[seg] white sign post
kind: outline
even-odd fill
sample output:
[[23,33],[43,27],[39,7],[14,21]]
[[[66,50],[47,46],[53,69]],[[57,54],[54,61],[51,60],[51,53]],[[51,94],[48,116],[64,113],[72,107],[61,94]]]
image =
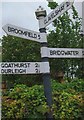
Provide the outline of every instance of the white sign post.
[[65,12],[71,8],[73,4],[74,3],[70,1],[72,0],[67,0],[67,1],[62,3],[58,6],[48,15],[43,19],[44,25],[44,27],[48,26],[48,25],[60,16]]
[[[48,48],[47,45],[46,29],[45,27],[47,26],[61,15],[72,7],[73,3],[71,0],[66,0],[68,1],[64,2],[57,7],[47,16],[46,15],[46,10],[45,10],[40,6],[35,13],[36,13],[36,16],[39,22],[39,29],[40,33],[38,32],[33,31],[19,27],[12,25],[8,24],[3,27],[3,30],[9,35],[15,36],[34,41],[41,43],[41,54],[42,62],[9,62],[10,63],[4,62],[0,63],[0,74],[42,74],[43,72],[42,78],[43,76],[44,92],[46,98],[47,104],[48,104],[50,108],[52,104],[52,95],[50,79],[50,70],[49,65],[48,58],[84,58],[84,49],[70,48]],[[47,117],[50,120],[52,120],[52,114],[50,111]]]
[[45,57],[54,58],[84,58],[84,49],[81,49],[77,48],[79,49],[75,48],[52,48],[42,47],[41,50],[41,57]]
[[4,62],[0,63],[0,74],[34,74],[49,73],[50,72],[49,63],[47,62]]
[[18,37],[30,40],[38,42],[42,43],[40,42],[47,42],[46,39],[46,33],[41,33],[30,30],[24,28],[18,27],[14,25],[9,24],[5,24],[7,25],[3,26],[3,30],[9,35]]

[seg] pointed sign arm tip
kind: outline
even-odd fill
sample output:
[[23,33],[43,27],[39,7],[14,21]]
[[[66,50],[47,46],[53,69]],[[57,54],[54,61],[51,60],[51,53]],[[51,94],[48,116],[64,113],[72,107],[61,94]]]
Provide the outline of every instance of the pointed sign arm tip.
[[8,33],[6,29],[8,25],[9,26],[11,24],[7,24],[3,26],[2,28],[5,32],[7,35]]

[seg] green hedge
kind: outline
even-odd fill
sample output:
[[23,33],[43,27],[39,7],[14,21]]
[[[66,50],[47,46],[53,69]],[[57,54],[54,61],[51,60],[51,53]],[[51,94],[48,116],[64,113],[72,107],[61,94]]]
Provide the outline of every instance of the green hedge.
[[84,111],[83,107],[84,101],[83,96],[84,90],[83,85],[84,87],[84,81],[82,80],[74,80],[74,81],[70,83],[66,83],[60,84],[62,83],[57,83],[56,81],[52,80],[52,88],[53,104],[51,108],[49,108],[46,102],[46,97],[45,99],[43,87],[42,85],[36,85],[32,87],[26,87],[28,86],[21,84],[23,85],[15,85],[15,87],[2,96],[2,119],[9,118],[14,119],[12,118],[16,119],[20,118],[21,119],[25,118],[29,118],[29,120],[33,119],[37,118],[35,119],[45,120],[46,118],[46,113],[49,113],[49,111],[52,111],[53,116],[55,120],[80,120],[78,119],[82,120],[84,118],[83,113]]

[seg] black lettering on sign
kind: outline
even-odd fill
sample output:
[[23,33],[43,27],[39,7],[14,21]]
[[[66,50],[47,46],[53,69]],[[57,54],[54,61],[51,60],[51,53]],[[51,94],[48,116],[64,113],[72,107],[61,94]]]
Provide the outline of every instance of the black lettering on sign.
[[68,55],[68,51],[64,51],[65,55]]
[[59,8],[58,10],[59,14],[61,12],[61,8]]
[[12,69],[1,69],[1,73],[4,74],[8,74],[12,73]]
[[35,67],[40,67],[38,63],[35,63]]
[[60,55],[61,54],[59,50],[57,50],[57,55]]
[[[27,36],[32,38],[41,39],[40,35],[38,34],[27,31],[25,31],[15,28],[8,26],[8,32],[12,32],[13,33],[22,35]],[[49,19],[51,19],[50,17]]]
[[84,58],[84,51],[82,51],[82,55]]
[[65,51],[61,51],[61,55],[64,55],[65,53]]
[[23,31],[22,30],[18,30],[19,35],[20,34],[23,34]]
[[55,13],[55,15],[58,15],[58,10],[56,10]]
[[10,27],[8,25],[8,32],[10,32]]
[[31,33],[29,32],[28,31],[28,36],[31,37]]
[[14,30],[16,34],[18,34],[18,30],[16,29]]
[[11,63],[2,63],[1,66],[3,68],[5,68],[12,67]]
[[48,22],[45,18],[44,23],[44,24],[48,23]]
[[13,72],[16,73],[26,73],[26,69],[14,69]]
[[61,11],[64,10],[64,3],[61,7]]
[[50,50],[50,55],[52,55],[52,50]]
[[4,69],[1,69],[1,73],[3,74],[4,73]]
[[28,32],[27,31],[23,31],[22,34],[26,36],[27,36]]
[[35,35],[32,37],[37,38],[37,34],[33,34]]
[[50,55],[52,55],[56,54],[56,51],[54,50],[50,50]]
[[79,51],[75,51],[75,55],[78,55],[79,53]]
[[51,18],[54,18],[55,16],[53,12],[51,15]]
[[35,69],[36,73],[40,73],[40,70],[38,68],[41,66],[37,63],[35,63],[35,67],[37,67]]
[[40,70],[39,69],[35,69],[36,73],[40,73]]
[[51,16],[49,16],[48,19],[49,22],[51,20]]
[[66,6],[67,8],[70,4],[70,2],[66,2]]
[[69,55],[73,55],[73,51],[69,51]]
[[8,26],[8,32],[14,32],[14,28],[12,28]]
[[41,39],[40,35],[38,35],[38,39]]

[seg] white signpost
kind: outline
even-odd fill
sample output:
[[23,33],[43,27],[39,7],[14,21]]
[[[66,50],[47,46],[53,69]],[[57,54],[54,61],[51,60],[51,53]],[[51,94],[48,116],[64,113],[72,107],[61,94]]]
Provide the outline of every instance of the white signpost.
[[[68,1],[64,2],[58,6],[47,16],[46,15],[46,10],[43,10],[43,8],[39,7],[35,13],[36,13],[36,16],[39,22],[39,30],[40,32],[41,33],[30,30],[15,26],[15,25],[8,24],[3,27],[3,30],[9,35],[19,37],[21,38],[30,40],[35,41],[41,43],[41,54],[42,62],[4,62],[0,63],[0,74],[42,74],[44,87],[44,93],[46,98],[47,104],[48,104],[50,108],[52,104],[52,99],[50,79],[50,69],[49,65],[48,58],[84,58],[84,49],[70,48],[48,48],[47,45],[47,38],[46,31],[45,27],[47,26],[61,15],[72,7],[73,3],[71,0],[66,0]],[[52,120],[52,114],[50,111],[47,117],[50,120]]]
[[3,30],[9,35],[18,37],[30,40],[38,42],[42,43],[40,42],[47,42],[46,39],[47,41],[46,37],[46,33],[41,33],[30,30],[24,28],[18,27],[14,25],[9,24],[5,24],[7,25],[3,26]]
[[[8,24],[3,27],[3,30],[9,35],[15,36],[34,41],[41,43],[41,54],[42,62],[7,62],[9,63],[5,62],[0,63],[0,74],[39,74],[43,73],[43,79],[44,89],[44,93],[46,97],[47,104],[51,107],[52,103],[51,85],[50,82],[50,69],[49,65],[48,58],[84,58],[84,49],[70,48],[48,48],[47,45],[46,29],[44,28],[47,26],[61,15],[72,7],[73,3],[71,0],[66,0],[68,1],[64,2],[58,6],[47,16],[46,15],[46,10],[43,10],[43,8],[39,7],[35,13],[36,13],[36,16],[39,22],[39,29],[40,33],[38,32],[33,31],[19,27],[12,25]],[[50,112],[48,118],[50,119],[48,120],[52,120],[52,116]]]
[[49,73],[50,72],[49,63],[47,62],[4,62],[0,63],[0,74],[34,74]]
[[77,48],[79,49],[75,48],[52,48],[42,47],[41,50],[41,57],[45,57],[54,58],[84,58],[84,49],[81,49]]
[[48,15],[43,19],[44,25],[44,27],[48,26],[48,25],[60,16],[65,12],[71,8],[73,4],[74,3],[70,1],[72,0],[67,0],[67,1],[62,3],[58,6]]

